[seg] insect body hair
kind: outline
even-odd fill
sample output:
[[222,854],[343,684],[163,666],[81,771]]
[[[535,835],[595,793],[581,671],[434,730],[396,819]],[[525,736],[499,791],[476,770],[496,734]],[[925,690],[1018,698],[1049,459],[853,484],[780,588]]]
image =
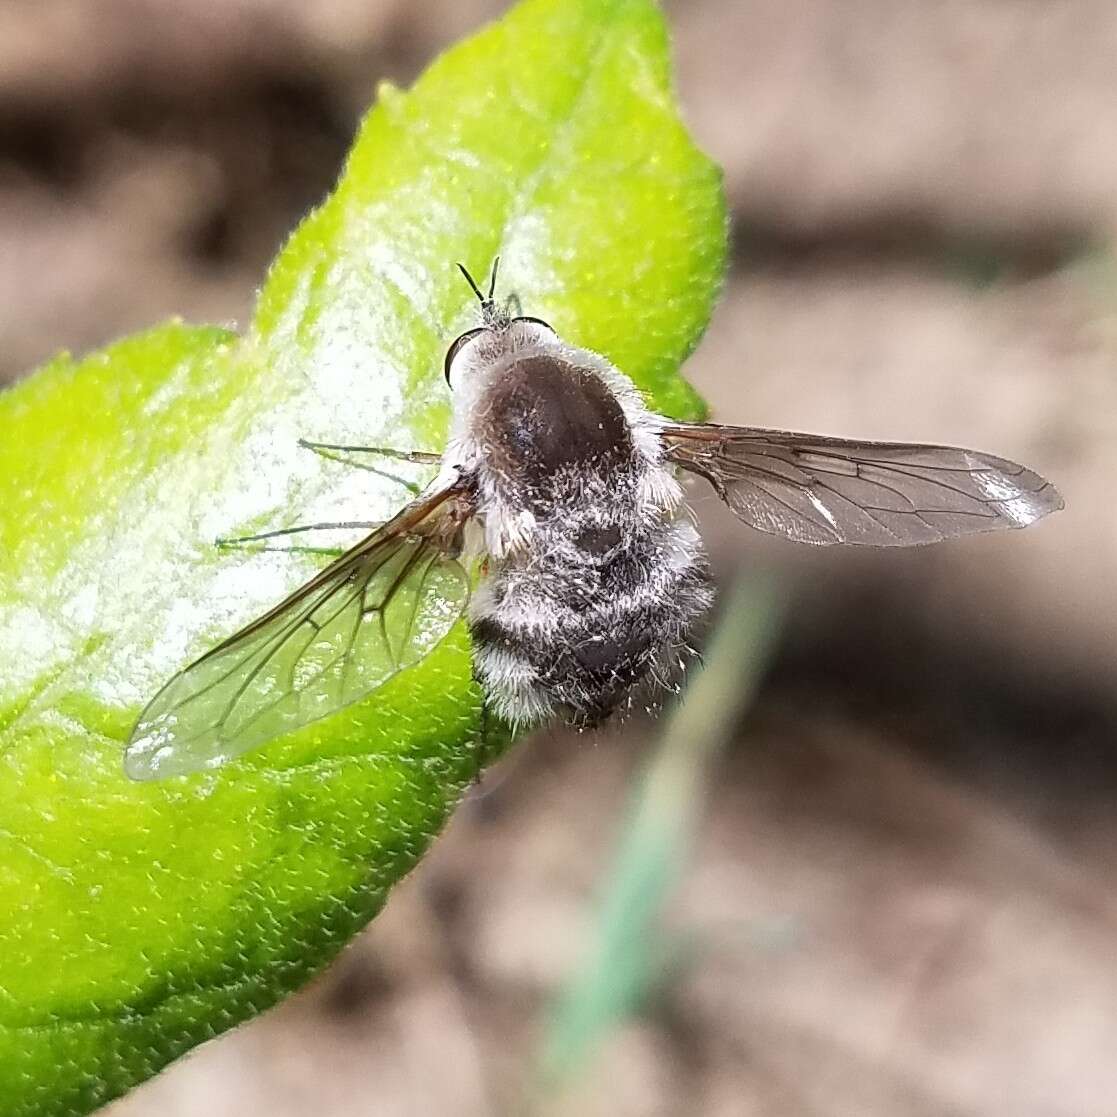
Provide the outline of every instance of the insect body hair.
[[695,526],[682,512],[682,491],[664,460],[656,426],[663,421],[647,410],[630,382],[601,358],[537,333],[496,342],[471,371],[456,424],[459,466],[474,479],[490,567],[469,608],[476,672],[495,711],[507,720],[525,725],[557,716],[577,725],[592,725],[629,706],[646,682],[668,682],[677,675],[689,631],[713,599],[707,564]]
[[578,726],[595,726],[615,711],[632,705],[632,695],[648,683],[658,687],[669,686],[685,662],[688,635],[695,621],[710,607],[712,596],[706,561],[688,523],[679,521],[644,535],[604,568],[586,564],[567,571],[568,580],[541,578],[531,564],[506,565],[491,578],[471,611],[477,673],[495,710],[507,720],[528,724],[556,715]]

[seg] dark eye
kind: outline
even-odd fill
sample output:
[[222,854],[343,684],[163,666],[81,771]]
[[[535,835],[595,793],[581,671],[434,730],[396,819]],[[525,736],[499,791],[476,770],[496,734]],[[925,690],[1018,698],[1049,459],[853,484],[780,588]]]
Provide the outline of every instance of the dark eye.
[[513,319],[513,322],[527,322],[539,325],[554,332],[550,324],[543,320],[536,317],[528,316],[520,316]]
[[457,354],[464,345],[484,331],[481,327],[470,330],[462,334],[452,343],[447,352],[445,360],[444,372],[447,383],[450,384],[450,373],[452,364]]

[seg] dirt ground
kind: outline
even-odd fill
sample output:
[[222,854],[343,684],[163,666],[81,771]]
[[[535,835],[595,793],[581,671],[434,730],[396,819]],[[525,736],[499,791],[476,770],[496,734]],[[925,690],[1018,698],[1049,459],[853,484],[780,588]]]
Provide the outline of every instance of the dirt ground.
[[[699,504],[720,574],[775,568],[788,587],[788,621],[764,687],[712,781],[701,834],[668,921],[693,947],[647,1003],[608,1043],[574,1094],[531,1110],[559,1114],[815,1117],[1107,1117],[1117,1111],[1117,700],[1116,524],[1108,485],[1117,464],[1117,67],[1117,8],[1100,0],[859,0],[678,0],[667,7],[675,31],[681,101],[698,139],[725,167],[734,220],[734,263],[722,306],[688,372],[722,419],[843,434],[971,444],[1028,462],[1059,481],[1069,508],[1026,536],[974,540],[910,554],[830,554],[745,537],[711,500]],[[193,320],[243,321],[267,262],[297,218],[329,188],[377,77],[407,82],[436,51],[503,7],[488,0],[12,0],[0,4],[0,380],[13,378],[63,346],[80,351],[174,313]],[[112,1108],[113,1117],[475,1115],[518,1113],[552,998],[580,962],[630,786],[656,730],[638,726],[599,745],[546,733],[494,772],[372,927],[312,987],[263,1018],[205,1047]]]

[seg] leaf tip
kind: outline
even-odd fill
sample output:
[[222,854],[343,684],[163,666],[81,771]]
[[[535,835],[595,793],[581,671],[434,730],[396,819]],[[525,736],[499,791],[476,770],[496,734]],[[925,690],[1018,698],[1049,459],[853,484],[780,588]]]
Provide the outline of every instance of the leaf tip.
[[390,109],[399,105],[406,95],[399,87],[389,80],[382,80],[377,83],[375,91],[376,100],[378,104]]

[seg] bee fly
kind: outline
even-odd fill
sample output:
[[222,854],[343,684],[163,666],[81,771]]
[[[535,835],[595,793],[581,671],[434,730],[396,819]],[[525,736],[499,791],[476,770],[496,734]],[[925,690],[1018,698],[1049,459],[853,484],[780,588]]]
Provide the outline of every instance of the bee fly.
[[[480,302],[480,324],[454,340],[445,357],[445,376],[454,394],[451,436],[443,455],[373,450],[399,459],[442,465],[436,477],[418,497],[281,603],[171,678],[142,713],[126,749],[125,769],[136,780],[206,769],[357,701],[430,653],[466,612],[473,640],[475,672],[491,709],[519,726],[559,717],[578,725],[595,725],[626,704],[644,682],[660,682],[676,670],[689,630],[714,597],[705,554],[684,502],[679,470],[703,477],[737,517],[754,529],[808,544],[919,545],[988,530],[1024,527],[1063,506],[1058,490],[1038,474],[1003,458],[945,446],[856,441],[748,427],[677,423],[648,409],[632,382],[604,357],[564,342],[545,321],[520,314],[515,298],[496,304],[496,263],[485,295],[462,265],[458,265]],[[468,560],[481,563],[479,584],[471,599]],[[323,452],[348,448],[306,444]]]

